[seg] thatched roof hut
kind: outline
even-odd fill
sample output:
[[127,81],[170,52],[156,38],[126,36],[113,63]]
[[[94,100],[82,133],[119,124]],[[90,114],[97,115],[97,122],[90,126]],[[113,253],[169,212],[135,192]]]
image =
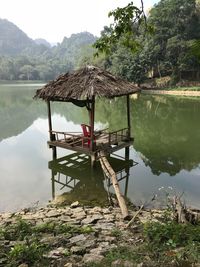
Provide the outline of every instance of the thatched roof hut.
[[[37,90],[34,98],[41,98],[47,102],[50,141],[48,143],[53,150],[53,158],[56,158],[56,147],[60,147],[69,149],[83,153],[88,153],[91,157],[92,162],[96,161],[97,152],[100,146],[104,146],[104,150],[109,150],[110,153],[119,149],[130,146],[132,140],[131,133],[130,108],[130,99],[129,95],[140,91],[140,88],[132,83],[116,77],[110,73],[97,67],[91,66],[87,66],[72,73],[67,73],[60,76],[56,79],[48,83],[42,88]],[[98,138],[94,129],[95,115],[95,101],[96,97],[101,97],[112,98],[122,96],[126,96],[127,114],[127,128],[120,129],[114,132],[108,133],[103,132],[99,133]],[[89,125],[81,124],[84,134],[78,135],[67,132],[61,132],[52,130],[51,105],[51,101],[73,102],[72,103],[80,107],[86,107],[89,114]],[[99,146],[96,144],[99,139]],[[112,145],[117,146],[113,148]]]
[[35,98],[41,98],[47,101],[60,101],[83,100],[91,100],[94,96],[110,98],[117,97],[125,95],[129,95],[140,91],[139,87],[138,87],[132,83],[116,77],[110,73],[97,67],[91,66],[87,66],[83,68],[72,73],[67,73],[60,76],[56,79],[48,83],[41,89],[37,90]]

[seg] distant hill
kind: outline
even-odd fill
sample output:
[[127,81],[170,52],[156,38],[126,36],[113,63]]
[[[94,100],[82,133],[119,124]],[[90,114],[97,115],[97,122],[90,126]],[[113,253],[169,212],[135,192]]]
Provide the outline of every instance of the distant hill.
[[96,37],[92,34],[88,32],[80,32],[82,33],[72,34],[69,38],[65,37],[64,37],[63,41],[55,47],[53,47],[53,50],[57,58],[58,57],[66,59],[64,60],[69,60],[73,62],[74,63],[76,63],[80,57],[85,47],[92,46],[92,44],[96,41],[97,37]]
[[45,39],[39,38],[34,40],[37,45],[44,45],[48,47],[49,49],[51,46],[51,44],[47,41]]
[[42,38],[34,40],[30,38],[14,24],[5,19],[0,19],[0,80],[42,80],[46,81],[51,80],[61,74],[79,67],[85,62],[84,58],[92,58],[94,52],[92,45],[97,39],[95,36],[88,32],[84,32],[73,34],[68,38],[64,37],[62,42],[54,46],[53,46]]
[[31,48],[32,47],[34,48],[36,45],[34,41],[30,38],[21,30],[14,24],[11,22],[5,19],[0,19],[0,55],[4,55],[4,56],[8,55],[12,56],[14,55],[21,54],[27,47]]

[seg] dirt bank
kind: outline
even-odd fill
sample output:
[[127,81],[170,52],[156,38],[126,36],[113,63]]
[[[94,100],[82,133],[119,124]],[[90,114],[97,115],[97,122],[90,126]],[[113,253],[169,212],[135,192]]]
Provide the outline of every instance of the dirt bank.
[[149,94],[153,94],[166,95],[170,95],[185,96],[200,96],[200,91],[182,91],[176,90],[178,91],[172,90],[154,90],[148,89],[144,90],[143,88],[142,93]]

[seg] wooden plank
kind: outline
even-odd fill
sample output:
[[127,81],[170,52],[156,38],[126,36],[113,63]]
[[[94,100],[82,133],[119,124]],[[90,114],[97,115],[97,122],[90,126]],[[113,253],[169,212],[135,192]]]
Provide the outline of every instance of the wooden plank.
[[109,163],[104,152],[102,150],[100,153],[100,163],[102,168],[104,172],[107,177],[111,178],[114,189],[117,197],[122,214],[123,218],[126,219],[129,217],[128,210],[124,199],[123,196],[120,191],[119,185],[117,179],[116,174]]

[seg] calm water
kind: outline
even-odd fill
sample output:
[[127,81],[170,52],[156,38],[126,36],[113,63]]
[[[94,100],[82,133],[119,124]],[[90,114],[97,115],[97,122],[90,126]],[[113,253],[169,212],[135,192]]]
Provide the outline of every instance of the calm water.
[[[51,162],[51,150],[47,148],[48,132],[48,127],[46,105],[41,101],[32,100],[35,90],[41,85],[37,84],[0,84],[0,211],[11,211],[20,208],[32,206],[38,201],[41,206],[52,199],[52,193],[57,196],[65,193],[65,197],[70,201],[78,199],[100,202],[107,198],[107,185],[99,166],[95,171],[91,172],[87,158],[83,155],[70,155],[70,151],[62,149],[58,150],[58,162]],[[158,200],[155,205],[165,200],[166,191],[172,195],[183,193],[187,204],[200,209],[200,196],[199,192],[200,184],[200,98],[195,99],[158,96],[139,95],[138,99],[131,99],[132,133],[136,140],[130,150],[130,157],[131,161],[125,162],[119,157],[115,156],[111,160],[113,166],[118,173],[118,179],[122,178],[120,182],[121,189],[133,203],[140,204],[151,199],[154,194],[158,194]],[[109,127],[112,131],[126,126],[126,110],[124,97],[111,101],[104,100],[97,103],[96,120],[95,129]],[[88,123],[87,111],[70,104],[59,104],[53,104],[53,129],[64,131],[80,131],[80,123]],[[124,157],[124,149],[117,154]],[[112,192],[112,186],[108,189]]]

